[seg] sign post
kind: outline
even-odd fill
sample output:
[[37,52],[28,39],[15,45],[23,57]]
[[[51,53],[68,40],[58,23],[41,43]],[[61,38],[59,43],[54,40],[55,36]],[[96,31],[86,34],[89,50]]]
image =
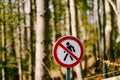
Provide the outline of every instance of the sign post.
[[83,46],[79,39],[75,37],[71,36],[66,36],[64,37],[63,37],[59,39],[58,39],[53,48],[53,52],[54,60],[60,65],[67,68],[66,76],[66,80],[70,80],[70,67],[74,67],[75,66],[82,60],[83,54]]
[[66,80],[70,80],[70,68],[67,68],[66,75]]

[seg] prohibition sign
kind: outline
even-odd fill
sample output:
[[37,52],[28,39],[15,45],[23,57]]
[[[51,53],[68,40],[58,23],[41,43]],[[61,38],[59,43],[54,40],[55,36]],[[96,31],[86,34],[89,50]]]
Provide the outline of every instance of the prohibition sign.
[[71,36],[67,36],[63,37],[59,39],[58,39],[53,48],[53,55],[56,62],[60,65],[64,67],[68,68],[72,67],[76,65],[82,60],[83,54],[83,46],[79,39],[75,37]]

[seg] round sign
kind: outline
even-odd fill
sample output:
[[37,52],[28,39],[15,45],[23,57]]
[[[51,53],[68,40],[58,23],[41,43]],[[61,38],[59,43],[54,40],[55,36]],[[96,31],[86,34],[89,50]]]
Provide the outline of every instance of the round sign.
[[83,56],[83,46],[79,39],[75,37],[71,36],[67,36],[60,38],[55,44],[53,48],[53,55],[56,62],[60,65],[64,67],[68,67],[66,68],[72,67],[78,64],[81,60]]

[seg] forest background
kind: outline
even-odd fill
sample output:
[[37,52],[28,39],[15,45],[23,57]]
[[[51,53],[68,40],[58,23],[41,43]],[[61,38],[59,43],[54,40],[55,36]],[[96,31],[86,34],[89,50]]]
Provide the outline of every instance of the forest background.
[[0,80],[17,80],[15,79],[22,80],[65,80],[66,72],[66,68],[60,66],[56,64],[53,58],[52,52],[53,46],[58,39],[63,36],[71,35],[76,37],[81,40],[84,47],[84,57],[81,62],[75,67],[71,68],[71,80],[83,80],[81,79],[90,80],[100,80],[104,78],[112,77],[120,75],[120,0],[0,0]]

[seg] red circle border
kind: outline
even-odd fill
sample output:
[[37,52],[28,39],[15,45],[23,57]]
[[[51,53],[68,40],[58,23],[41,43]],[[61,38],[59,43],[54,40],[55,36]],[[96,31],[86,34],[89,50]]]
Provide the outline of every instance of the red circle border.
[[[67,68],[74,67],[75,66],[82,60],[84,51],[83,46],[79,39],[73,36],[67,36],[63,37],[60,37],[62,38],[58,39],[53,48],[53,52],[54,60],[60,65]],[[65,40],[73,40],[77,42],[80,47],[81,51],[80,54],[81,54],[79,58],[75,63],[71,64],[65,64],[61,62],[58,58],[57,53],[57,49],[59,45],[62,41],[64,41]]]

